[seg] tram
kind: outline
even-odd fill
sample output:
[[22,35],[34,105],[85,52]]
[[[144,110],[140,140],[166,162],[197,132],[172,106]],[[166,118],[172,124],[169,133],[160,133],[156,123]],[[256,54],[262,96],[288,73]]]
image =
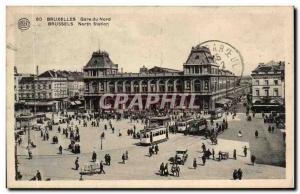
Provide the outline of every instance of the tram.
[[179,132],[183,132],[190,128],[191,126],[195,121],[195,119],[188,117],[190,118],[186,118],[182,120],[176,122],[177,130]]
[[151,145],[163,142],[168,140],[169,137],[168,126],[171,119],[170,118],[165,116],[166,117],[153,117],[148,120],[149,125],[144,128],[146,129],[141,130],[140,133],[140,144],[143,145]]
[[195,135],[202,135],[204,134],[207,127],[207,123],[206,119],[202,118],[200,119],[196,119],[192,121],[194,122],[191,122],[189,126],[185,132],[186,134]]

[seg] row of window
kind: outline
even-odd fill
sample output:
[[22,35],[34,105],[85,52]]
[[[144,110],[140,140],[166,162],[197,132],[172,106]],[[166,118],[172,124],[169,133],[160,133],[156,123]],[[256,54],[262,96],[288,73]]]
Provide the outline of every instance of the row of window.
[[[36,89],[52,89],[52,85],[50,84],[39,84],[35,85],[35,89],[33,85],[34,84],[23,84],[25,85],[20,85],[20,90],[27,89],[25,90]],[[55,88],[67,87],[65,83],[55,83],[54,85],[54,89]]]
[[187,74],[219,74],[219,70],[217,68],[211,67],[194,66],[193,66],[187,66],[184,68],[184,72]]
[[[278,88],[274,88],[273,91],[273,96],[279,96],[279,93]],[[262,96],[269,96],[269,91],[271,90],[267,89],[265,89],[263,90],[264,94]],[[255,96],[261,96],[260,92],[259,88],[258,90],[257,88],[255,91]]]
[[266,78],[263,82],[263,83],[260,84],[260,80],[258,79],[256,80],[255,81],[255,85],[273,85],[271,84],[278,85],[279,83],[279,81],[277,80],[273,80],[273,82],[272,84],[272,80],[267,80]]
[[[45,93],[37,93],[35,97],[36,98],[44,99],[48,98],[52,98],[50,97],[52,96],[50,92],[48,95]],[[20,94],[20,98],[34,98],[34,94]]]

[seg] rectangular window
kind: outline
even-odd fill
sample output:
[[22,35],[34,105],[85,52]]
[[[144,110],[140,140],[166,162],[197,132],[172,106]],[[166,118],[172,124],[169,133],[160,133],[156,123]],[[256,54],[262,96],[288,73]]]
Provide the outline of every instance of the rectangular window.
[[254,85],[259,85],[259,80],[254,81],[257,83]]
[[269,96],[269,90],[267,89],[265,89],[265,96]]
[[274,96],[279,96],[278,89],[276,88],[274,88]]
[[256,97],[257,96],[259,96],[259,90],[255,90]]
[[274,80],[274,84],[277,85],[278,85],[278,80]]
[[265,80],[265,85],[269,85],[269,81],[267,80]]

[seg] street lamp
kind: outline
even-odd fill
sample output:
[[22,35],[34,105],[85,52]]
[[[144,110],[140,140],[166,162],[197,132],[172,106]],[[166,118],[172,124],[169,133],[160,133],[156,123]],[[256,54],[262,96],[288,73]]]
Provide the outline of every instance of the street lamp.
[[103,131],[100,138],[101,142],[100,140],[101,144],[101,151],[102,149],[102,142],[105,137],[105,135]]

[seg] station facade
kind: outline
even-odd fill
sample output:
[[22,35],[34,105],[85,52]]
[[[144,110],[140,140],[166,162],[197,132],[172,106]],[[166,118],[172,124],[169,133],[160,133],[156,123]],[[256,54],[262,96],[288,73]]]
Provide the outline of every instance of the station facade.
[[[215,62],[214,57],[208,48],[198,45],[193,47],[185,63],[182,70],[178,70],[155,66],[149,69],[144,66],[141,68],[139,73],[124,73],[119,71],[118,64],[113,63],[107,52],[99,50],[93,53],[91,58],[83,68],[85,88],[84,96],[86,109],[98,111],[101,110],[100,103],[101,96],[108,94],[126,94],[131,98],[137,94],[142,95],[143,103],[149,94],[168,95],[185,94],[189,96],[195,95],[195,105],[199,106],[199,110],[204,111],[214,111],[218,104],[222,104],[225,98],[243,92],[243,87],[239,86],[240,77],[235,76],[232,72],[221,68]],[[105,103],[112,104],[115,99],[106,99]],[[186,104],[188,104],[189,97],[187,97]],[[179,99],[176,98],[176,103],[179,103]],[[159,108],[155,105],[150,108]],[[126,109],[126,105],[122,108]]]

